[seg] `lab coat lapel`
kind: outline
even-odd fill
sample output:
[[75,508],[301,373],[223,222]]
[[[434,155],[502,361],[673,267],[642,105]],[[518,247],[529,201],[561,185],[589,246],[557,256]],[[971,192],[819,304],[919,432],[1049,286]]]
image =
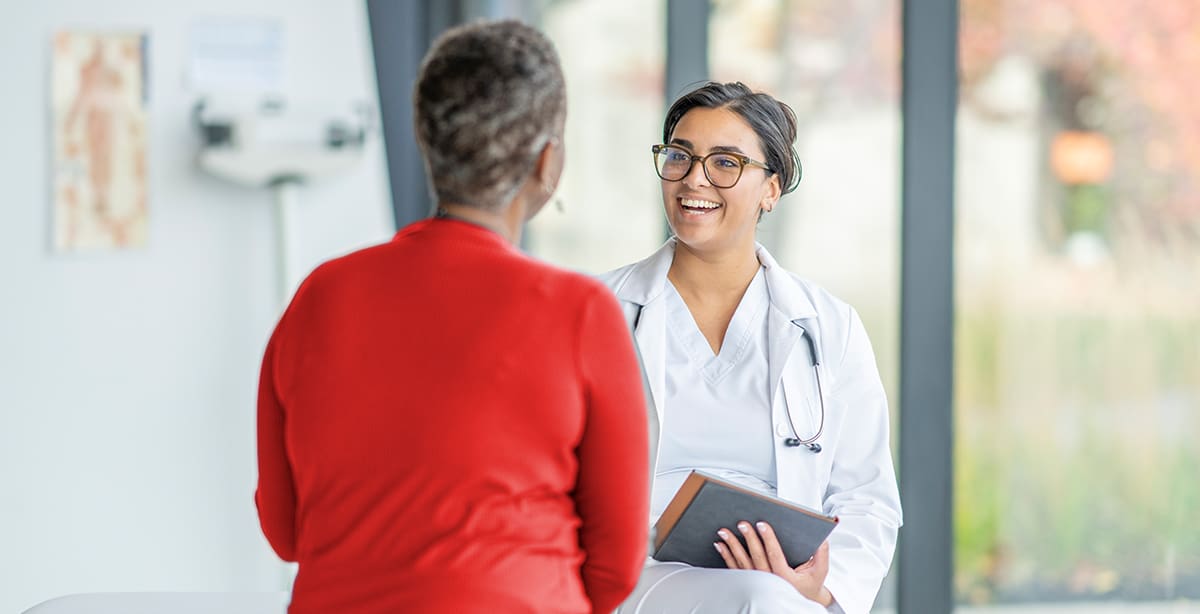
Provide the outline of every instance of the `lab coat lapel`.
[[780,389],[784,368],[797,344],[805,331],[791,319],[777,308],[773,306],[768,315],[768,358],[771,407],[775,406],[776,395]]
[[656,252],[633,267],[629,274],[614,291],[623,305],[633,306],[632,319],[633,334],[642,363],[656,416],[661,425],[665,386],[665,362],[666,308],[661,298],[666,283],[667,273],[673,260],[675,243],[674,239],[670,239]]
[[[806,332],[802,326],[811,326],[817,316],[811,301],[788,272],[781,268],[765,248],[758,244],[756,253],[760,263],[764,266],[771,306],[768,318],[768,358],[772,408],[775,401],[785,369],[797,343]],[[815,334],[813,330],[807,334]]]
[[665,382],[665,334],[666,330],[665,309],[662,301],[653,301],[643,307],[634,335],[644,369],[658,421],[662,423],[662,409],[664,400]]

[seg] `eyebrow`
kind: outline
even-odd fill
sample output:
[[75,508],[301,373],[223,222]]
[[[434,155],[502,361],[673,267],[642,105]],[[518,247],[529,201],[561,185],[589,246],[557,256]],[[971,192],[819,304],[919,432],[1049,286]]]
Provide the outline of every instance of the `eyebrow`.
[[[726,152],[746,155],[745,152],[738,147],[735,146],[719,145],[711,148],[710,152]],[[677,144],[689,149],[695,149],[694,144],[686,139],[675,138],[671,140],[671,144]]]

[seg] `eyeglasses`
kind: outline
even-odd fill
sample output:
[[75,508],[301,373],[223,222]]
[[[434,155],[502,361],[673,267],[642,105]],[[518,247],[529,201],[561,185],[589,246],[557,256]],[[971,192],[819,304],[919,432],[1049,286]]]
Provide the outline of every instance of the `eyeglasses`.
[[706,177],[713,186],[719,188],[731,188],[738,182],[746,166],[756,166],[773,173],[770,167],[747,156],[728,152],[714,152],[704,156],[698,156],[680,146],[660,144],[652,146],[656,171],[664,181],[680,181],[690,173],[695,162],[700,161]]

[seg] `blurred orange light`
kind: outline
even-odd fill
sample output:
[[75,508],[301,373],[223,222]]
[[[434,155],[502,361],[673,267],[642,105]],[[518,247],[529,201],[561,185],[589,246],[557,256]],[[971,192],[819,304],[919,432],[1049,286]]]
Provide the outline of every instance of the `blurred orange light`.
[[1051,146],[1050,164],[1054,173],[1059,180],[1068,185],[1091,184],[1098,184],[1107,180],[1113,170],[1114,158],[1112,147],[1108,138],[1102,134],[1094,132],[1064,131],[1056,135]]

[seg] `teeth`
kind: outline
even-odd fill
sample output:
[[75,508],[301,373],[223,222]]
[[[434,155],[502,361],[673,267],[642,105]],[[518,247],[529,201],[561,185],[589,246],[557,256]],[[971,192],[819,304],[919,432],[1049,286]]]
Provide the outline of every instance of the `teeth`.
[[692,208],[711,209],[719,208],[720,204],[712,201],[700,200],[683,198],[681,200],[681,204],[686,207]]

